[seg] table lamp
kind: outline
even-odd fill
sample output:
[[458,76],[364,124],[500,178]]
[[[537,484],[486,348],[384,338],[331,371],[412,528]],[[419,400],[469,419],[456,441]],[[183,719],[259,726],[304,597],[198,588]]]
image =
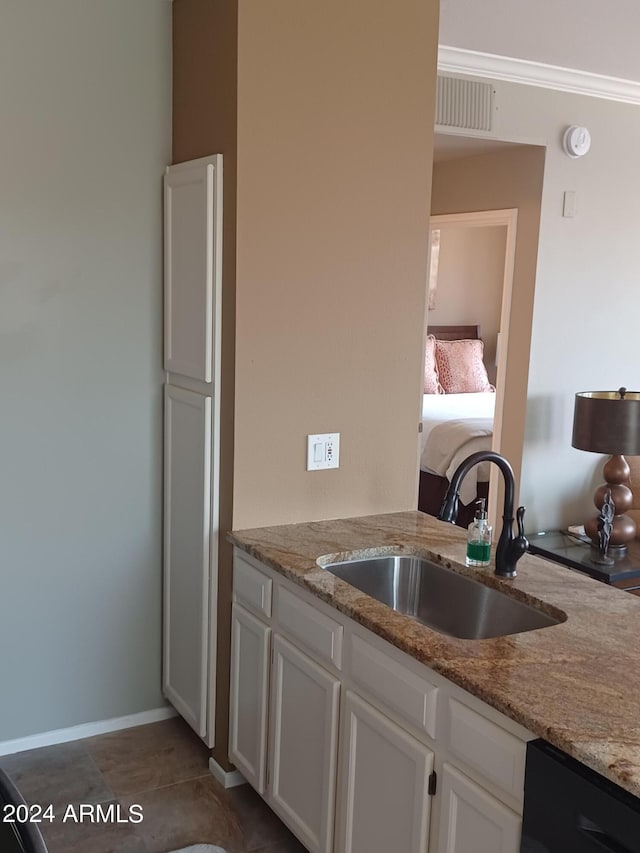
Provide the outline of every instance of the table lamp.
[[623,556],[627,550],[627,544],[636,536],[636,523],[624,513],[632,507],[633,497],[629,484],[630,469],[623,455],[635,456],[640,455],[640,392],[629,392],[624,388],[615,391],[580,392],[575,395],[575,401],[572,446],[578,449],[611,455],[603,469],[605,483],[597,489],[594,495],[594,502],[601,514],[589,519],[585,524],[585,530],[596,549],[601,547],[600,533],[602,525],[603,505],[613,503],[614,511],[608,543],[608,550],[615,556]]

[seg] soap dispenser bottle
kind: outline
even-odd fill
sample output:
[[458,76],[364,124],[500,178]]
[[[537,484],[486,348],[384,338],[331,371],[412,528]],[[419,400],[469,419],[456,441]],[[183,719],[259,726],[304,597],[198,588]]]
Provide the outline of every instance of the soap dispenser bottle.
[[485,507],[485,499],[480,499],[475,503],[479,506],[475,514],[475,518],[468,528],[468,532],[466,554],[466,566],[486,566],[490,565],[492,533],[492,527],[489,525],[487,513]]

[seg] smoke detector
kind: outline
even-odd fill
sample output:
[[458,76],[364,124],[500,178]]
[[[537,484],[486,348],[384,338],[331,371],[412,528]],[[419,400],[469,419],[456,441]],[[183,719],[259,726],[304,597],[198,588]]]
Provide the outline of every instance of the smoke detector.
[[580,157],[588,153],[591,143],[591,137],[588,128],[574,125],[568,127],[565,131],[563,138],[563,149],[568,156],[575,159]]

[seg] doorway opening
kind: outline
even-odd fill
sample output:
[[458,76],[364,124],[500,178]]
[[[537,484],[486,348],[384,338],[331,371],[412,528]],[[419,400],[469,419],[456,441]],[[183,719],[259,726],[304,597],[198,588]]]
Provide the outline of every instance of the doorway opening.
[[[522,459],[530,345],[545,154],[545,147],[480,138],[460,137],[449,134],[436,134],[434,161],[430,235],[440,232],[438,282],[425,313],[425,338],[430,327],[464,324],[466,329],[479,327],[486,380],[496,387],[489,424],[480,424],[484,443],[473,442],[481,436],[470,436],[467,444],[456,449],[450,426],[441,426],[440,433],[458,452],[457,463],[477,449],[495,449],[510,461],[515,473],[517,497]],[[493,465],[479,472],[486,480],[490,517],[495,521],[502,498],[502,481]],[[427,440],[425,410],[429,403],[426,393],[423,398],[423,431],[420,438],[420,484],[418,508],[425,511],[422,502],[425,466],[422,452]],[[435,404],[448,408],[447,394]],[[464,492],[469,496],[469,485],[475,486],[473,475]],[[469,508],[471,517],[475,508],[472,500]],[[467,524],[464,514],[458,523]],[[448,467],[449,476],[456,467]]]
[[[506,209],[432,216],[430,222],[431,256],[427,331],[465,326],[476,327],[479,346],[458,347],[459,355],[471,361],[469,368],[478,371],[477,354],[481,353],[486,376],[481,372],[472,378],[473,384],[463,377],[464,385],[448,384],[443,395],[424,395],[421,467],[448,478],[465,456],[477,450],[494,450],[501,453],[502,418],[509,333],[517,223],[517,209]],[[487,465],[469,473],[470,480],[463,485],[462,504],[471,507],[460,520],[467,521],[477,499],[488,498],[489,517],[495,521],[498,483]]]

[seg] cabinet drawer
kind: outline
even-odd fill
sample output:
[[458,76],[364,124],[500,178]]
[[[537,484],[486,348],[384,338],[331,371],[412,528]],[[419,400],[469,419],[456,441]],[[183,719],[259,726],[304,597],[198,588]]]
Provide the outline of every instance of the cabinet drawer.
[[301,644],[321,661],[332,665],[337,669],[342,669],[342,651],[343,627],[328,616],[302,600],[284,587],[278,586],[277,621],[283,632]]
[[526,743],[457,700],[450,698],[447,711],[448,715],[447,735],[449,752],[469,768],[507,794],[522,802],[523,796]]
[[271,617],[272,603],[272,580],[265,574],[248,562],[246,558],[238,554],[234,554],[233,596],[234,601],[241,603],[257,613],[267,617]]
[[435,740],[436,730],[436,713],[438,689],[407,669],[390,657],[354,634],[351,644],[351,672],[353,681],[384,706],[394,712],[412,725],[424,731]]

